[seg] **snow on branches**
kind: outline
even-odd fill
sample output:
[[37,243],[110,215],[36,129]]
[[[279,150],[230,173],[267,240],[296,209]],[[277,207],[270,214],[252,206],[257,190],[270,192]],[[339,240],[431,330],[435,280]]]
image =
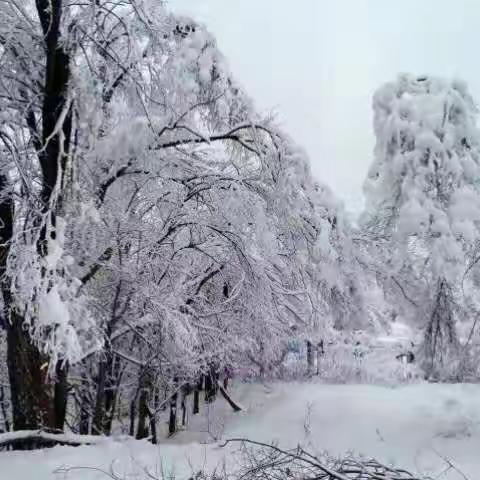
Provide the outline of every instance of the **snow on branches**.
[[363,225],[369,233],[387,241],[388,266],[393,274],[399,298],[404,298],[426,327],[425,352],[427,371],[433,371],[437,362],[444,365],[449,351],[456,349],[457,341],[455,327],[456,320],[470,313],[462,309],[464,305],[462,284],[465,271],[475,249],[480,227],[479,154],[479,133],[476,125],[477,109],[464,83],[429,77],[416,77],[404,75],[379,89],[375,95],[373,104],[375,115],[374,124],[377,141],[374,160],[365,185],[367,208]]
[[[0,142],[2,199],[3,245],[2,284],[7,326],[21,342],[11,350],[12,361],[22,361],[14,393],[32,391],[25,379],[35,383],[47,395],[38,406],[32,396],[31,414],[23,428],[63,427],[66,397],[65,378],[72,369],[85,381],[95,371],[94,431],[108,431],[115,406],[111,391],[119,387],[122,377],[137,373],[138,387],[134,401],[146,391],[152,393],[161,381],[178,384],[213,368],[250,357],[264,365],[281,359],[294,325],[310,331],[324,332],[336,307],[341,304],[341,317],[352,306],[351,251],[340,207],[328,189],[313,183],[305,156],[270,118],[261,117],[233,78],[212,34],[194,20],[169,14],[162,2],[139,0],[73,4],[41,1],[21,6],[8,0],[0,12]],[[20,343],[28,346],[29,355],[20,356]]]

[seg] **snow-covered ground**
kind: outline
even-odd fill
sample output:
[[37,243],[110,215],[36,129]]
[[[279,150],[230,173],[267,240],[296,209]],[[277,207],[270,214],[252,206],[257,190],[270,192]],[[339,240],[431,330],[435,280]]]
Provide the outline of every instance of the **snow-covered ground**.
[[[435,477],[448,466],[441,457],[448,458],[471,480],[477,480],[480,469],[480,385],[415,384],[392,388],[369,385],[327,385],[315,383],[279,383],[268,386],[257,384],[241,384],[234,387],[234,394],[247,411],[237,414],[229,411],[222,399],[209,413],[209,417],[197,418],[189,424],[192,431],[181,432],[157,447],[146,442],[110,440],[101,445],[80,447],[57,447],[41,451],[0,453],[0,480],[33,480],[60,479],[88,480],[107,479],[105,474],[92,468],[115,472],[120,478],[139,479],[148,478],[145,469],[155,476],[174,471],[178,478],[187,478],[193,472],[205,467],[212,469],[223,461],[229,451],[220,447],[221,439],[241,437],[268,442],[277,440],[281,446],[293,447],[300,442],[314,451],[328,450],[332,455],[339,455],[349,451],[399,465]],[[464,478],[451,468],[446,474],[437,478],[453,480]],[[231,469],[235,466],[235,454],[227,456]],[[85,467],[68,471],[68,467]]]

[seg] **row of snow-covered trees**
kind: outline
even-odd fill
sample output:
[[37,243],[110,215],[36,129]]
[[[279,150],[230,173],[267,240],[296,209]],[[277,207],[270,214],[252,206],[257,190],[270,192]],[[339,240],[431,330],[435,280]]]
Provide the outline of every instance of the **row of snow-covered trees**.
[[327,188],[313,183],[304,154],[269,119],[257,114],[247,96],[233,80],[213,38],[199,24],[170,14],[161,1],[135,0],[76,2],[64,0],[4,1],[0,13],[0,266],[7,379],[2,379],[2,411],[7,424],[17,430],[43,429],[61,431],[67,428],[80,433],[110,434],[115,418],[129,417],[129,432],[140,437],[155,436],[157,413],[182,390],[198,392],[202,377],[213,392],[221,369],[249,363],[264,371],[281,362],[293,329],[311,339],[322,336],[329,323],[361,320],[361,298],[351,238],[341,207]]
[[[262,375],[281,364],[293,334],[308,341],[309,351],[334,328],[339,330],[370,325],[369,312],[392,310],[424,329],[423,364],[429,377],[461,361],[457,325],[476,317],[478,233],[480,222],[478,136],[474,104],[463,85],[426,78],[403,77],[379,90],[374,100],[377,147],[366,190],[367,206],[358,228],[350,226],[339,202],[328,188],[313,181],[305,154],[277,127],[273,119],[259,115],[232,76],[210,33],[192,20],[173,16],[159,0],[98,0],[82,3],[64,0],[4,1],[0,10],[0,258],[5,363],[0,367],[0,414],[8,430],[71,430],[84,434],[110,434],[117,421],[127,422],[126,431],[138,437],[156,436],[158,416],[166,406],[171,406],[171,432],[175,427],[176,398],[192,393],[196,413],[203,384],[207,401],[213,398],[221,372],[251,366]],[[371,294],[379,285],[384,291],[382,299]]]

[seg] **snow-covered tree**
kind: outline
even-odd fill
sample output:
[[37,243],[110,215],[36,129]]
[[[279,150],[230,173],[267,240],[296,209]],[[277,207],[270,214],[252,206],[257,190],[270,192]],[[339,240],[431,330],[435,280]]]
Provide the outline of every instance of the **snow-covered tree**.
[[388,278],[390,291],[395,293],[395,302],[403,302],[407,313],[424,328],[423,357],[427,375],[434,375],[455,357],[458,341],[455,324],[471,313],[470,302],[465,302],[463,285],[465,272],[479,237],[480,221],[480,194],[478,181],[480,177],[479,137],[476,121],[477,109],[465,85],[459,81],[448,81],[431,77],[417,77],[402,75],[394,82],[388,83],[378,90],[374,97],[374,125],[377,141],[374,160],[365,185],[367,205],[362,221],[364,229],[377,253],[383,254],[384,278]]

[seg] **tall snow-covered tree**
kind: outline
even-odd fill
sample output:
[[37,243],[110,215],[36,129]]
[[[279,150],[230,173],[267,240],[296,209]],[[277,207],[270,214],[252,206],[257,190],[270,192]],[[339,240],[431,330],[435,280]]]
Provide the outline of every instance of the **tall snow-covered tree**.
[[377,139],[374,159],[365,186],[367,205],[362,221],[364,229],[379,253],[383,248],[385,267],[383,271],[397,302],[403,301],[414,320],[420,323],[424,332],[423,351],[424,367],[428,376],[439,374],[454,357],[458,343],[456,324],[471,312],[466,306],[462,288],[466,269],[480,235],[480,146],[477,125],[477,109],[465,85],[459,81],[449,81],[431,77],[417,77],[402,75],[394,82],[388,83],[379,89],[374,96],[374,126]]

